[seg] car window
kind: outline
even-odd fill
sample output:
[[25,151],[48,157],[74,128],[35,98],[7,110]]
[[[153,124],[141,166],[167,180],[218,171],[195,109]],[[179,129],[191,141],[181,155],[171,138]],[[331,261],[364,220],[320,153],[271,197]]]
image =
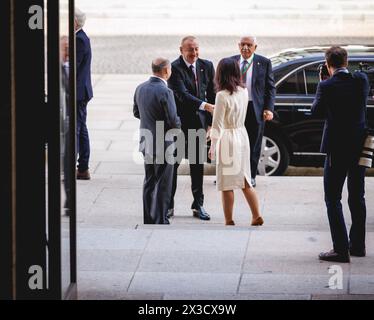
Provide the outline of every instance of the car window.
[[296,95],[305,94],[305,84],[303,74],[301,71],[297,71],[297,72],[292,74],[279,85],[277,89],[277,94]]
[[366,72],[370,83],[370,90],[369,95],[370,99],[368,100],[373,100],[374,92],[374,61],[368,61],[362,60],[364,61],[359,61],[352,63],[350,62],[348,67],[351,72],[360,71]]
[[319,75],[318,66],[321,64],[319,63],[308,66],[304,69],[305,71],[306,80],[307,84],[307,94],[312,95],[310,94],[315,94],[316,92],[319,81]]
[[[318,67],[320,63],[319,63],[308,66],[304,69],[307,83],[307,94],[311,95],[315,95],[319,81],[319,74]],[[348,65],[348,70],[353,73],[354,72],[359,70],[359,67],[360,61],[350,61]],[[370,67],[374,67],[374,62],[366,62]]]
[[[288,66],[287,66],[273,70],[274,72],[274,79],[275,83],[276,83],[282,79],[285,76],[289,73],[294,69],[295,69],[295,65],[290,65]],[[296,67],[298,66],[297,64]]]
[[348,66],[348,70],[352,73],[359,70],[359,63],[361,62],[357,61],[349,61]]

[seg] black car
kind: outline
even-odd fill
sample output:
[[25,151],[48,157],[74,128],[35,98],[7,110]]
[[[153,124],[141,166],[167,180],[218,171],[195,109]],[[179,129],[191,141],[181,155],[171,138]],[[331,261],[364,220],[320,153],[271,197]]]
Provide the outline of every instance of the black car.
[[[266,124],[262,153],[259,165],[259,175],[282,175],[289,165],[298,166],[311,166],[318,167],[323,165],[324,155],[319,153],[324,121],[311,116],[311,108],[319,81],[319,75],[318,66],[325,62],[324,53],[328,46],[320,46],[307,48],[286,50],[270,58],[272,62],[276,86],[276,95],[274,120]],[[374,67],[374,46],[353,45],[343,46],[348,51],[349,63],[348,69],[352,72],[362,69],[367,70]],[[368,100],[368,114],[369,126],[374,128],[374,92],[372,91]]]

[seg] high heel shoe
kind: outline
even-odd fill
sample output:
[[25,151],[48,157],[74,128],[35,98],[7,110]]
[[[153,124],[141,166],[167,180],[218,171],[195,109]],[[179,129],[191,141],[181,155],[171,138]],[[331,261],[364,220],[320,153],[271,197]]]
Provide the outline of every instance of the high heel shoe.
[[225,223],[226,226],[234,226],[235,224],[236,223],[232,220],[230,221]]
[[253,220],[252,219],[251,226],[262,226],[264,223],[264,221],[262,217],[260,215],[259,217]]

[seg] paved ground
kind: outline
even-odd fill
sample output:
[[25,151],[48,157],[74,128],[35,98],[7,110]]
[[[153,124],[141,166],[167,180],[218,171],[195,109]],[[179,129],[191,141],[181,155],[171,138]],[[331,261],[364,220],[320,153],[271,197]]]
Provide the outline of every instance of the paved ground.
[[[170,226],[146,226],[142,224],[142,192],[143,168],[141,163],[135,164],[136,154],[138,120],[133,118],[131,105],[133,90],[138,83],[146,79],[146,75],[95,75],[95,98],[89,105],[88,124],[92,142],[92,181],[78,181],[78,286],[80,299],[302,299],[374,299],[374,196],[374,178],[367,178],[368,234],[367,238],[368,256],[364,258],[353,258],[351,265],[342,265],[342,289],[335,290],[329,286],[331,264],[318,262],[317,256],[320,251],[330,249],[331,243],[323,201],[322,177],[259,177],[257,189],[265,222],[263,227],[249,227],[249,211],[240,192],[236,192],[235,219],[237,227],[224,227],[219,193],[215,189],[213,176],[207,176],[205,182],[206,208],[213,218],[209,223],[192,218],[189,208],[192,200],[188,176],[180,176],[176,200],[176,215]],[[344,203],[347,224],[351,221]]]
[[[150,72],[150,61],[158,56],[163,56],[173,61],[179,54],[180,40],[184,37],[181,35],[168,36],[164,35],[155,36],[143,35],[126,35],[124,36],[95,36],[91,37],[91,41],[93,50],[93,72],[101,74],[115,73],[122,74],[144,74]],[[258,39],[258,53],[267,56],[271,55],[288,48],[293,48],[318,45],[357,44],[374,44],[373,37],[317,37],[313,36],[309,37],[264,37],[260,36]],[[221,58],[237,54],[237,45],[239,36],[199,36],[200,51],[200,57],[212,60],[216,66]]]

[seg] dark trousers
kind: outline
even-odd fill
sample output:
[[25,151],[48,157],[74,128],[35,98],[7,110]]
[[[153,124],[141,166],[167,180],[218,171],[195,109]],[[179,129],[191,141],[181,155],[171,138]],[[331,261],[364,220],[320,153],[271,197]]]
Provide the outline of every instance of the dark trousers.
[[[193,197],[193,202],[190,209],[197,209],[204,204],[203,184],[204,168],[204,161],[200,161],[200,155],[202,152],[206,153],[206,148],[205,143],[199,145],[199,140],[197,140],[196,145],[196,151],[194,155],[190,160],[190,164],[189,165],[190,169],[191,185],[191,189]],[[174,198],[176,193],[177,185],[177,173],[180,163],[177,162],[174,166],[174,172],[172,188],[172,196],[170,205],[170,209],[174,209]],[[186,158],[188,158],[188,146],[186,146]]]
[[71,194],[70,183],[74,178],[75,180],[75,176],[71,177],[70,174],[70,168],[75,165],[70,156],[74,151],[75,153],[75,148],[71,145],[71,141],[69,133],[69,122],[65,120],[63,127],[64,141],[65,141],[63,146],[64,150],[63,163],[64,187],[65,193],[64,208],[67,209],[71,209]]
[[78,165],[78,171],[83,172],[89,169],[90,145],[89,136],[87,127],[86,123],[87,117],[87,103],[89,102],[83,101],[78,101],[77,106],[77,125],[76,129],[77,131],[77,143]]
[[[365,234],[366,208],[364,195],[365,193],[365,168],[357,165],[358,159],[351,161],[343,161],[346,163],[340,163],[338,158],[330,160],[330,156],[327,156],[325,163],[324,176],[324,181],[325,199],[333,244],[335,252],[346,254],[349,247],[357,250],[361,250],[365,248]],[[344,219],[341,201],[342,190],[346,177],[348,177],[348,202],[351,214],[352,224],[348,238],[346,227]]]
[[166,163],[162,164],[156,164],[154,159],[154,164],[149,164],[150,160],[145,163],[145,177],[143,187],[143,202],[144,224],[169,224],[169,221],[166,215],[170,205],[172,188],[174,166]]
[[256,178],[258,165],[261,153],[262,141],[264,132],[265,122],[263,121],[258,122],[254,109],[253,104],[251,101],[248,103],[248,107],[245,122],[245,126],[249,137],[250,145],[250,156],[251,172],[251,176],[254,180]]
[[[204,164],[190,164],[191,187],[193,198],[193,202],[190,209],[198,209],[199,206],[203,206],[204,201],[203,186],[203,182]],[[172,196],[170,205],[170,209],[174,209],[174,198],[176,193],[177,185],[177,171],[180,163],[174,164],[174,171],[172,187]]]

